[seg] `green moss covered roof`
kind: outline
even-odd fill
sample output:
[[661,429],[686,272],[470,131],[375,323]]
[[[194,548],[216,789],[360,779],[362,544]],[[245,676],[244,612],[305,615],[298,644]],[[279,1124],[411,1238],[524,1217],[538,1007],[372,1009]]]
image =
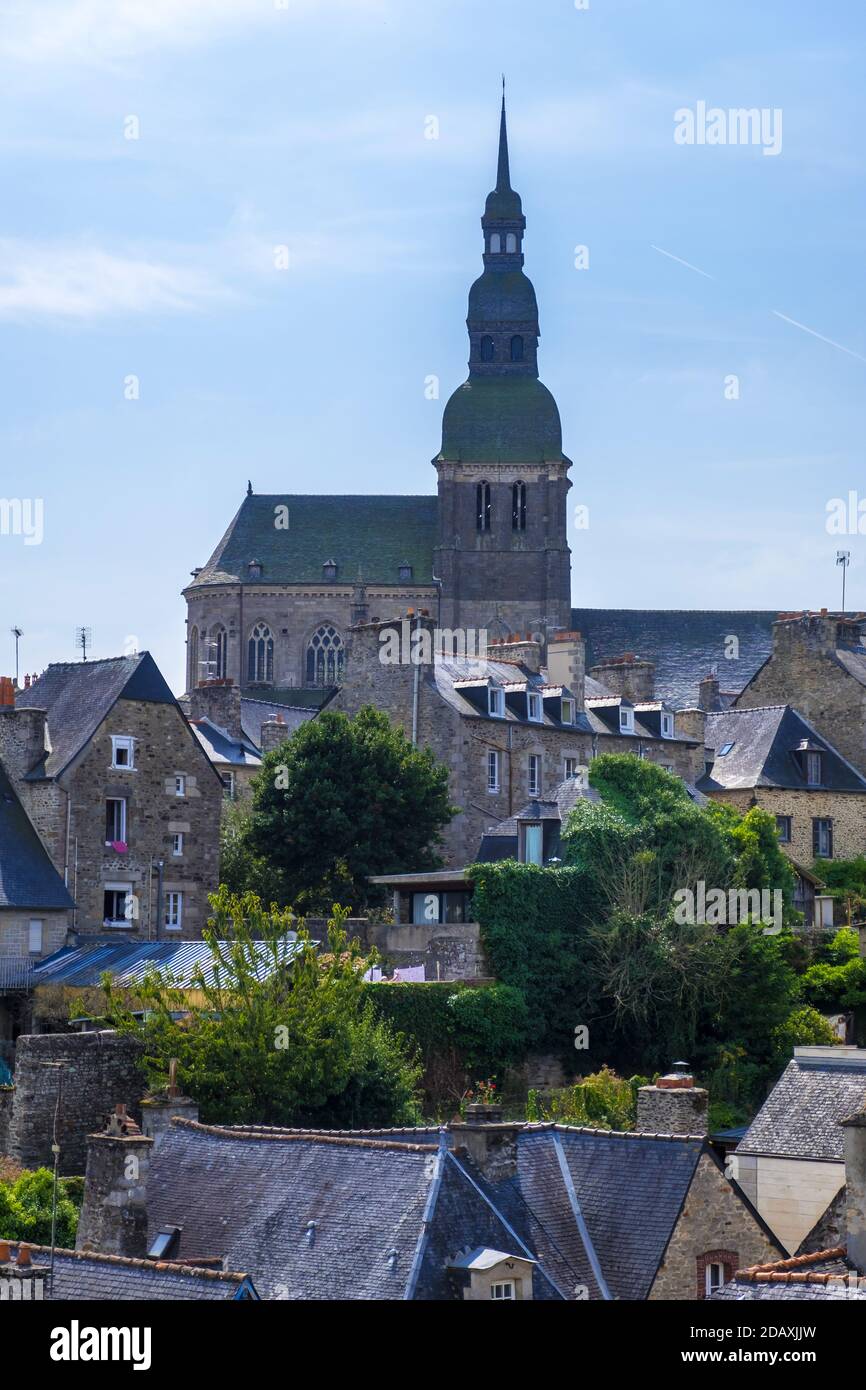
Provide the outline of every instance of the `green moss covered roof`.
[[529,376],[470,377],[450,398],[444,411],[441,459],[462,462],[530,463],[561,460],[563,456],[560,415],[554,397],[537,378]]

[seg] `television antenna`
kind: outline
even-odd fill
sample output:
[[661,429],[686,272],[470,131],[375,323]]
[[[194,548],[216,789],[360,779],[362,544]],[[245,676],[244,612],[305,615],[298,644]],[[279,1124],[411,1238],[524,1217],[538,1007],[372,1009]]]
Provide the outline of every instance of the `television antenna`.
[[836,553],[836,566],[842,566],[842,616],[845,612],[846,590],[846,573],[851,561],[851,552],[847,550],[838,550]]
[[80,648],[82,652],[82,661],[86,662],[87,658],[86,654],[88,645],[92,645],[92,631],[90,627],[81,626],[75,629],[75,644],[76,648]]
[[19,644],[20,640],[23,635],[23,631],[16,624],[10,629],[15,641],[15,684],[17,688],[19,684]]

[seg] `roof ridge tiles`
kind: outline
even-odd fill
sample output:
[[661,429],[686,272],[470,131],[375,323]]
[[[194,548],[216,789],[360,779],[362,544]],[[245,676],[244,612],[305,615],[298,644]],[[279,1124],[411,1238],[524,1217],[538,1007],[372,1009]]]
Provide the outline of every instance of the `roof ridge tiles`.
[[[63,1257],[69,1257],[80,1261],[91,1260],[103,1263],[151,1270],[155,1268],[164,1272],[192,1274],[199,1277],[240,1283],[249,1277],[246,1273],[235,1271],[212,1270],[201,1266],[109,1254],[86,1249],[80,1250],[70,1250],[54,1246],[53,1253]],[[24,1241],[10,1242],[20,1247],[26,1245],[30,1251],[51,1255],[52,1247]]]
[[595,1127],[566,1125],[554,1122],[551,1127],[559,1131],[574,1133],[585,1133],[623,1139],[650,1139],[670,1141],[679,1141],[684,1140],[704,1142],[707,1136],[698,1134],[668,1133],[632,1130],[626,1131],[607,1130]]
[[429,1153],[438,1151],[439,1144],[401,1143],[395,1140],[364,1138],[353,1138],[346,1135],[324,1133],[320,1131],[288,1131],[284,1130],[258,1131],[233,1130],[229,1128],[205,1124],[180,1117],[172,1117],[172,1127],[185,1128],[217,1137],[238,1140],[248,1140],[265,1139],[278,1142],[287,1142],[305,1139],[314,1142],[360,1148],[394,1150],[404,1152]]

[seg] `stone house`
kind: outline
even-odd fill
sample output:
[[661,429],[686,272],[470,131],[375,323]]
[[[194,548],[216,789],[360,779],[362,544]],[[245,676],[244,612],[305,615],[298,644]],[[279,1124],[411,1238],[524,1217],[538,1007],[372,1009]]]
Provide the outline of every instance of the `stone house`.
[[[438,1128],[352,1132],[207,1125],[176,1116],[156,1147],[142,1135],[99,1134],[89,1141],[85,1200],[79,1232],[95,1249],[138,1259],[159,1247],[161,1259],[209,1263],[229,1271],[245,1269],[261,1298],[287,1300],[551,1301],[701,1299],[730,1268],[779,1258],[784,1253],[722,1166],[703,1135],[608,1132],[503,1120],[496,1106],[471,1106],[464,1121]],[[140,1181],[134,1188],[124,1174],[130,1153],[137,1158]]]
[[866,616],[819,611],[781,614],[773,627],[773,650],[735,699],[735,708],[753,708],[789,703],[846,759],[866,775],[866,646],[862,643]]
[[107,660],[52,664],[37,682],[17,694],[15,706],[0,706],[0,762],[52,861],[75,900],[71,924],[81,934],[122,933],[140,940],[199,937],[209,915],[208,894],[218,886],[219,825],[223,785],[148,652]]
[[[692,783],[703,771],[703,739],[678,730],[676,714],[661,702],[647,699],[636,702],[608,690],[583,672],[583,645],[578,633],[557,634],[547,645],[547,667],[542,667],[542,645],[529,637],[496,643],[482,656],[450,655],[437,644],[450,638],[423,612],[387,622],[367,623],[350,629],[343,683],[330,706],[353,716],[367,703],[383,711],[420,747],[427,747],[450,769],[452,798],[461,811],[444,833],[449,866],[471,863],[490,823],[509,821],[528,801],[549,799],[563,780],[584,775],[592,758],[603,752],[630,752],[657,762]],[[413,646],[423,659],[416,662],[410,657]]]
[[733,1173],[742,1189],[788,1252],[794,1254],[845,1182],[842,1121],[866,1105],[866,1050],[854,1047],[795,1047],[793,1057],[732,1156]]

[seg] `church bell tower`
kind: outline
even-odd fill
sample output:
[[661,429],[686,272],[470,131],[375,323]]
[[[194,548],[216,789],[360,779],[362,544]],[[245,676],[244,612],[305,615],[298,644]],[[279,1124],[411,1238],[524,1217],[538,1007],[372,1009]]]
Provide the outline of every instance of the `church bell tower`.
[[566,528],[569,459],[562,452],[561,424],[556,401],[538,377],[539,312],[533,285],[524,272],[523,240],[526,224],[520,196],[511,188],[505,102],[503,90],[496,188],[488,196],[481,223],[484,237],[483,272],[470,289],[467,323],[470,347],[468,380],[454,392],[445,407],[441,450],[433,461],[438,473],[439,528],[434,560],[436,576],[442,581],[441,627],[487,629],[489,640],[515,632],[546,632],[571,626],[570,559]]

